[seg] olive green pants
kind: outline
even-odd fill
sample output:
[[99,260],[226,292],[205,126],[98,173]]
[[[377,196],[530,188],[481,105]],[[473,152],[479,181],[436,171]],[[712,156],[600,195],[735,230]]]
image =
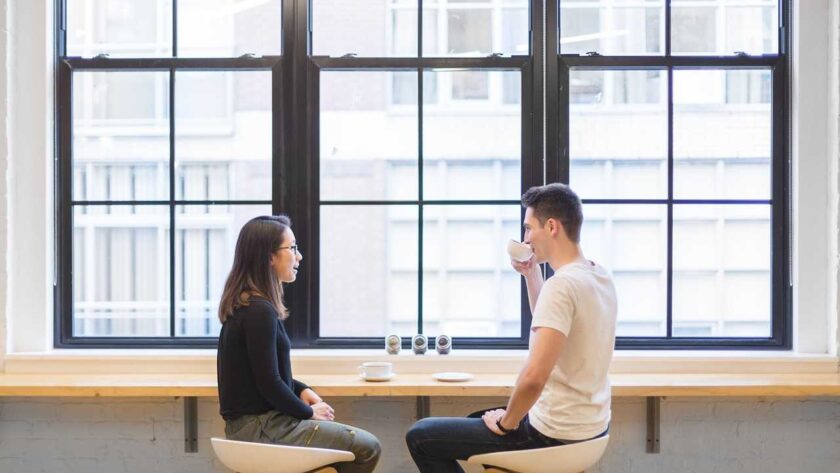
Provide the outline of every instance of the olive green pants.
[[366,431],[336,422],[311,420],[302,420],[274,411],[259,415],[246,415],[233,420],[226,421],[225,432],[227,439],[247,442],[268,443],[282,445],[323,448],[348,451],[355,454],[355,461],[338,463],[332,466],[340,473],[369,473],[373,471],[378,461],[382,449],[377,438]]

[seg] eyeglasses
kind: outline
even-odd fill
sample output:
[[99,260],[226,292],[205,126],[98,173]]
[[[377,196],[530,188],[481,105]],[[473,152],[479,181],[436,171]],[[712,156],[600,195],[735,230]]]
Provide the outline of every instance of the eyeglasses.
[[293,253],[298,254],[299,254],[299,245],[294,245],[285,247],[281,247],[278,249],[289,249],[293,251]]

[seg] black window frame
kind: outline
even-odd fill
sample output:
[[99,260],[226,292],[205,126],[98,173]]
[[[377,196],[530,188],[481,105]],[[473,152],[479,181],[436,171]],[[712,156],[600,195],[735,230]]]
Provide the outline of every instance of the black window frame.
[[[422,14],[418,15],[418,57],[328,57],[311,55],[312,35],[311,0],[283,0],[282,5],[282,56],[223,58],[177,58],[177,1],[172,1],[173,57],[169,58],[120,59],[66,57],[66,0],[56,0],[55,68],[56,72],[56,264],[54,346],[61,348],[215,348],[216,337],[175,337],[175,205],[271,204],[273,213],[287,213],[295,223],[296,238],[307,250],[307,264],[303,265],[296,283],[286,287],[286,301],[296,314],[285,322],[296,348],[382,348],[382,337],[347,338],[319,337],[319,207],[324,204],[319,197],[319,75],[322,70],[416,70],[418,74],[418,114],[423,117],[423,70],[436,69],[521,70],[522,144],[521,190],[545,182],[569,182],[569,68],[667,69],[669,86],[668,129],[669,197],[660,201],[613,199],[622,203],[656,203],[668,205],[667,312],[668,337],[619,337],[616,344],[618,349],[790,349],[792,344],[790,194],[790,0],[779,0],[779,54],[756,56],[670,56],[670,0],[665,1],[665,54],[661,56],[562,56],[559,45],[560,0],[530,0],[530,56],[460,58],[422,57]],[[772,204],[772,334],[771,338],[671,337],[672,257],[673,204],[678,203],[735,203],[728,201],[684,201],[673,199],[673,106],[671,81],[673,67],[765,67],[771,69],[773,82]],[[72,218],[74,205],[165,205],[170,211],[170,337],[79,337],[73,335],[72,285]],[[272,76],[272,201],[176,201],[174,187],[175,72],[182,70],[271,70]],[[170,199],[157,201],[72,201],[72,78],[74,71],[111,71],[115,70],[169,71],[170,159]],[[526,289],[522,281],[520,334],[518,338],[454,338],[457,347],[493,349],[526,348],[531,318]],[[518,201],[424,201],[422,196],[416,201],[401,201],[397,204],[419,206],[419,263],[422,267],[423,205],[514,204]],[[422,297],[418,297],[418,333],[422,333]],[[394,201],[363,201],[367,205],[395,204]],[[359,204],[355,201],[329,201],[327,205]],[[422,191],[422,151],[418,172]],[[418,13],[423,11],[423,0],[417,0]],[[410,337],[403,338],[403,347],[410,347]],[[616,203],[608,199],[583,203]],[[422,270],[417,273],[422,294]]]
[[[666,335],[662,337],[616,337],[617,349],[654,350],[788,350],[792,348],[791,226],[790,116],[791,38],[791,0],[778,0],[779,17],[777,54],[750,55],[739,53],[729,56],[672,55],[671,0],[664,0],[664,55],[613,56],[597,54],[563,54],[560,44],[560,4],[565,0],[547,0],[547,42],[553,49],[554,59],[546,62],[546,84],[557,83],[558,87],[546,87],[546,176],[549,181],[570,183],[569,125],[570,107],[570,72],[572,68],[586,70],[661,70],[666,73],[668,94],[667,114],[668,128],[668,196],[664,199],[582,199],[584,204],[663,204],[667,205],[666,318]],[[754,204],[771,206],[771,295],[771,337],[673,337],[673,209],[675,204]],[[674,120],[673,69],[770,69],[772,79],[771,198],[767,200],[729,199],[674,199],[674,185],[673,124]]]

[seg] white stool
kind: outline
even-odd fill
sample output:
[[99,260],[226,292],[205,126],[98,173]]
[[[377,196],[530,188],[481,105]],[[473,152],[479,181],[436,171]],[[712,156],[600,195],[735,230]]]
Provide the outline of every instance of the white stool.
[[471,464],[479,464],[487,466],[485,473],[575,473],[582,472],[596,463],[604,453],[609,439],[609,434],[599,438],[571,444],[545,448],[473,455],[466,461]]
[[335,469],[325,465],[356,460],[352,452],[328,449],[278,445],[248,442],[235,441],[212,437],[211,442],[215,453],[219,460],[228,468],[238,473],[336,473]]

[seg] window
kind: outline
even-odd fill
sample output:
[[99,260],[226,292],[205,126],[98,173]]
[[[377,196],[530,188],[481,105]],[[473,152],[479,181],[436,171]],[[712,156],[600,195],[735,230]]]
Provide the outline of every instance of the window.
[[506,259],[504,241],[522,236],[520,193],[547,180],[569,182],[585,201],[584,251],[612,271],[619,294],[619,347],[789,347],[787,243],[787,34],[782,28],[787,10],[772,0],[551,0],[533,7],[528,0],[58,0],[66,21],[57,34],[59,111],[57,346],[213,346],[219,329],[216,310],[240,227],[254,215],[283,212],[291,215],[304,258],[297,282],[285,288],[292,315],[285,323],[297,347],[379,347],[385,335],[449,334],[460,347],[526,347],[531,316],[523,284]]
[[558,70],[560,90],[548,113],[557,115],[557,128],[549,131],[547,156],[568,156],[554,172],[555,180],[567,179],[584,200],[585,220],[582,236],[586,253],[612,270],[619,298],[619,346],[708,347],[790,347],[787,220],[786,113],[787,74],[786,39],[778,1],[743,2],[736,0],[622,2],[615,0],[587,1],[559,0],[560,19]]
[[526,1],[423,2],[421,15],[418,1],[356,1],[348,11],[344,2],[312,1],[312,69],[307,79],[312,89],[310,124],[313,135],[310,151],[319,178],[312,191],[309,221],[318,221],[309,238],[320,250],[308,257],[309,293],[290,285],[290,292],[316,305],[308,307],[311,327],[301,327],[300,320],[289,321],[301,339],[320,345],[379,346],[383,337],[393,332],[407,339],[419,331],[433,336],[443,333],[460,338],[463,344],[487,344],[491,339],[504,345],[522,345],[529,330],[522,313],[521,282],[503,256],[505,238],[521,236],[521,212],[519,200],[523,187],[541,182],[525,175],[526,170],[541,166],[540,155],[524,155],[523,150],[530,149],[535,130],[528,112],[535,98],[530,80],[535,59],[531,56],[529,6]]
[[[73,278],[62,278],[58,289],[59,345],[116,345],[205,344],[219,332],[216,311],[239,227],[250,217],[272,212],[274,146],[273,125],[278,107],[272,97],[280,81],[280,0],[251,3],[229,1],[165,0],[70,0],[62,3],[67,19],[66,34],[59,35],[58,87],[60,92],[59,138],[61,163],[59,172],[60,272]],[[255,57],[241,57],[244,51],[255,53]]]

